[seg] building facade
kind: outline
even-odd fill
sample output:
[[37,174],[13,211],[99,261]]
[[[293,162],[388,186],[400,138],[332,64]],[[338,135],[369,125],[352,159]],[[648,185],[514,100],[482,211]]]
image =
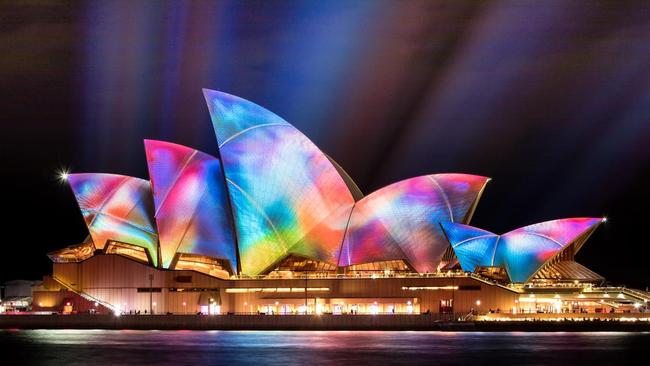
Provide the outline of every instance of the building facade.
[[[596,218],[570,218],[539,223],[499,235],[468,225],[490,178],[466,174],[434,174],[405,179],[364,196],[343,168],[285,120],[252,102],[218,91],[204,90],[217,140],[218,158],[185,146],[161,141],[145,140],[149,180],[112,174],[67,174],[63,177],[71,187],[89,231],[87,241],[50,253],[54,272],[35,293],[38,309],[67,312],[84,311],[147,314],[173,313],[336,314],[424,313],[461,314],[480,312],[562,311],[623,309],[646,299],[643,292],[613,301],[587,298],[605,279],[574,261],[575,255],[604,219]],[[553,291],[549,304],[546,295],[536,296],[537,290]]]

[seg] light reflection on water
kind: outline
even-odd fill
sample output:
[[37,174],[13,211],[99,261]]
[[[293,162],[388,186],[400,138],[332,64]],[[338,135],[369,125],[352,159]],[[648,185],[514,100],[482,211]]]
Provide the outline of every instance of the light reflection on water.
[[411,332],[295,331],[192,331],[22,330],[16,331],[0,330],[0,344],[3,350],[11,350],[11,359],[24,360],[20,364],[49,365],[157,365],[240,364],[274,365],[301,364],[314,365],[340,363],[369,364],[482,364],[491,363],[495,365],[511,364],[542,365],[550,364],[587,363],[603,365],[621,364],[643,357],[650,343],[650,333],[601,332],[597,333],[529,333],[523,332],[501,333],[473,332]]

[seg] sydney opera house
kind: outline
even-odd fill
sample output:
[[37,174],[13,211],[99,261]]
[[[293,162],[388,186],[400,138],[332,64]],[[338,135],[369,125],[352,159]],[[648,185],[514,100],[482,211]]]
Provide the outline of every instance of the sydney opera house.
[[468,225],[490,178],[465,174],[435,174],[406,179],[365,195],[339,165],[288,122],[250,101],[217,91],[204,90],[218,144],[218,157],[170,142],[147,140],[143,142],[148,166],[149,179],[102,173],[69,174],[64,177],[72,190],[89,231],[86,241],[50,253],[54,271],[34,293],[34,310],[70,312],[160,313],[185,314],[378,314],[382,313],[415,314],[425,313],[458,314],[494,311],[506,313],[539,312],[618,312],[638,306],[648,299],[645,292],[603,287],[604,279],[573,259],[604,218],[567,218],[534,224],[499,235]]

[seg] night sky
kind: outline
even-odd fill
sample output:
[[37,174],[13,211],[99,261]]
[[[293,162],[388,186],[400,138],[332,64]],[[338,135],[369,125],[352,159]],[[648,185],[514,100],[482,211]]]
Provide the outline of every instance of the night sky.
[[147,178],[143,138],[169,140],[217,155],[216,140],[200,88],[221,90],[254,101],[285,118],[343,166],[366,194],[393,182],[422,174],[454,172],[492,176],[471,224],[498,233],[541,221],[576,216],[609,217],[578,255],[576,259],[614,283],[645,287],[650,285],[650,243],[645,234],[650,224],[650,2],[484,1],[225,1],[215,2],[135,1],[57,2],[26,0],[0,3],[0,90],[1,230],[0,279],[38,279],[52,270],[46,252],[83,241],[87,232],[69,187],[57,181],[57,171],[66,168],[74,172],[108,172]]

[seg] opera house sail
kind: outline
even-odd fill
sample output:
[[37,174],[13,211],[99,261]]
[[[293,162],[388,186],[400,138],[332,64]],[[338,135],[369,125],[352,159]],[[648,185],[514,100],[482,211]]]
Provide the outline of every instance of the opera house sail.
[[336,265],[347,222],[354,203],[354,199],[345,182],[329,159],[302,133],[273,113],[249,101],[227,94],[206,89],[204,93],[211,114],[232,206],[240,253],[242,274],[260,274],[289,254],[296,254]]
[[[54,268],[49,289],[38,292],[42,310],[77,301],[80,308],[102,306],[115,312],[138,311],[181,313],[311,314],[330,313],[467,313],[479,305],[516,311],[568,311],[574,306],[621,311],[635,301],[650,300],[650,294],[628,291],[613,300],[602,286],[604,278],[574,260],[576,255],[604,218],[568,218],[529,225],[501,235],[468,225],[490,178],[478,175],[452,173],[423,175],[395,182],[364,196],[344,169],[293,126],[270,111],[245,99],[218,91],[203,90],[217,141],[210,154],[166,141],[144,140],[149,180],[113,174],[71,174],[66,176],[90,235],[82,243],[49,253]],[[530,296],[540,289],[553,294],[552,298]]]
[[370,194],[362,199],[354,206],[343,245],[339,265],[344,267],[368,263],[395,260],[402,260],[418,273],[433,272],[439,270],[448,244],[438,222],[453,222],[468,223],[483,190],[489,178],[463,174],[437,174],[408,179],[388,186]]
[[158,253],[157,248],[158,236],[153,215],[153,204],[149,182],[139,178],[110,174],[70,174],[67,179],[72,189],[96,249],[105,249],[110,250],[112,246],[122,243],[144,249],[151,260],[152,265],[158,266]]
[[499,235],[473,227],[451,223],[441,223],[463,270],[470,272],[482,267],[488,268],[497,267],[505,270],[511,282],[520,283],[528,282],[545,265],[555,259],[562,259],[565,253],[564,259],[571,261],[573,257],[603,220],[599,218],[571,218],[544,222],[520,228],[502,235]]
[[214,261],[213,266],[232,274],[237,272],[238,264],[232,222],[220,162],[217,158],[187,147],[162,141],[145,140],[145,148],[155,207],[155,217],[158,228],[162,268],[176,268],[179,264],[203,258],[202,262],[204,266]]

